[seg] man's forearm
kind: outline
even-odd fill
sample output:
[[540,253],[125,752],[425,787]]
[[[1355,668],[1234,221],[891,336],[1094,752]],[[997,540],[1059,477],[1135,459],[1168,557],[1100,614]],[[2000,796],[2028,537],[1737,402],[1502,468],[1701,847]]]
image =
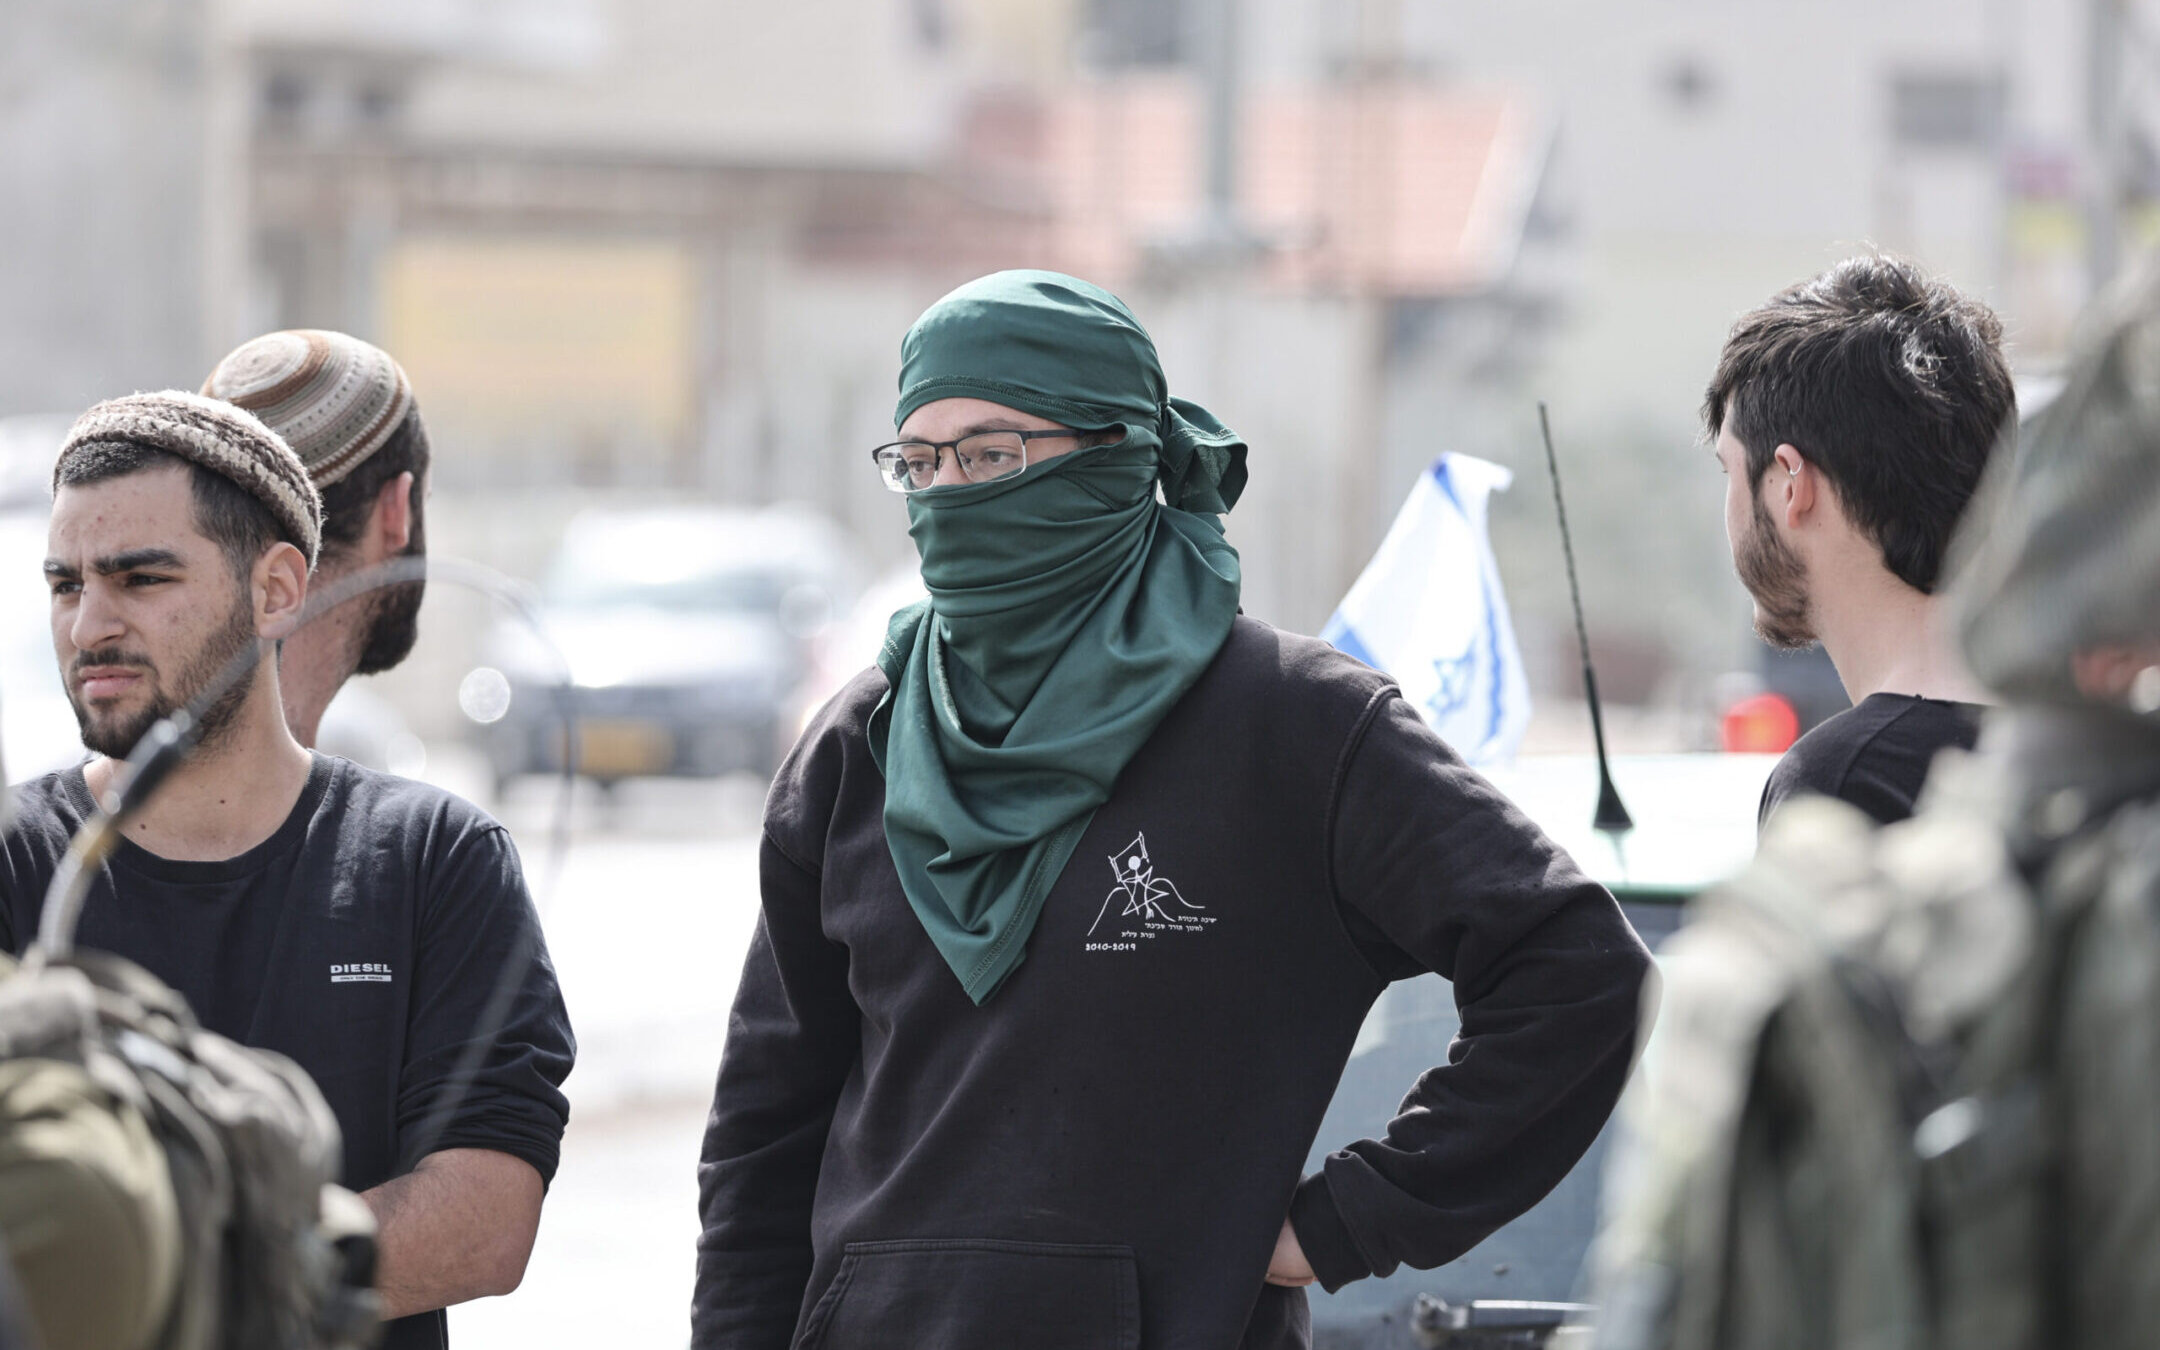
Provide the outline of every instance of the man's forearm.
[[1630,1071],[1650,959],[1608,896],[1586,883],[1574,901],[1518,941],[1505,959],[1481,974],[1484,987],[1462,1005],[1461,1051],[1414,1082],[1382,1137],[1353,1142],[1328,1156],[1321,1169],[1301,1182],[1291,1201],[1291,1221],[1300,1246],[1323,1286],[1332,1292],[1353,1279],[1390,1274],[1400,1264],[1431,1270],[1456,1258],[1542,1198],[1574,1167],[1606,1121]]
[[520,1283],[536,1235],[544,1188],[538,1172],[529,1164],[508,1154],[482,1149],[453,1149],[427,1155],[411,1173],[392,1179],[362,1194],[379,1223],[377,1285],[385,1321],[480,1298],[508,1294]]

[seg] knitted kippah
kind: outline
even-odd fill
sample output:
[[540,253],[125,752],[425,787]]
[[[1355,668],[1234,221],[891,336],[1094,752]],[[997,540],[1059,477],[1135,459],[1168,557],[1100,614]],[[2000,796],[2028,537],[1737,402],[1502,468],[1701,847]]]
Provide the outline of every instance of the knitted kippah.
[[386,352],[345,334],[320,330],[287,330],[259,337],[232,351],[211,374],[201,392],[254,412],[291,445],[318,487],[328,487],[344,478],[386,442],[412,408],[412,397],[406,373]]
[[229,478],[264,503],[313,566],[319,555],[322,513],[320,496],[300,461],[285,441],[253,414],[231,404],[184,391],[171,390],[154,393],[139,393],[98,403],[77,419],[64,439],[54,469],[54,487],[57,492],[63,468],[78,450],[93,443],[128,443],[166,451]]

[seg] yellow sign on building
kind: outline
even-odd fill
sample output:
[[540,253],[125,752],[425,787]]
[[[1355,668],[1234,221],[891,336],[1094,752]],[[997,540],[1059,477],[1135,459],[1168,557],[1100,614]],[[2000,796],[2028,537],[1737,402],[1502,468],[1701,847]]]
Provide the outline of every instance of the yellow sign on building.
[[449,236],[400,240],[386,258],[382,281],[385,344],[405,366],[432,426],[482,446],[556,448],[579,454],[602,448],[612,455],[679,452],[689,434],[693,401],[693,269],[681,245],[662,241]]

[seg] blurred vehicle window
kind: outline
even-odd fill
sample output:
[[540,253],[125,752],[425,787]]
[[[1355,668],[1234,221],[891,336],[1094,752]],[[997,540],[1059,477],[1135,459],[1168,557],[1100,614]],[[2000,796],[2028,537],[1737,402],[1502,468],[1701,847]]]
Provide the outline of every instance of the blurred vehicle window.
[[[539,619],[554,653],[513,622],[497,626],[471,689],[496,691],[490,698],[468,700],[467,713],[478,723],[499,786],[517,775],[559,771],[564,761],[564,713],[575,713],[579,728],[572,756],[579,772],[605,785],[633,777],[771,773],[793,738],[839,617],[850,612],[862,585],[852,542],[832,520],[802,508],[683,507],[592,510],[573,519],[543,576]],[[555,651],[569,669],[553,667]]]
[[49,479],[55,454],[73,417],[53,415],[0,418],[0,747],[8,782],[19,782],[75,763],[85,756],[71,707],[67,704],[50,635],[48,590],[42,574],[50,509]]

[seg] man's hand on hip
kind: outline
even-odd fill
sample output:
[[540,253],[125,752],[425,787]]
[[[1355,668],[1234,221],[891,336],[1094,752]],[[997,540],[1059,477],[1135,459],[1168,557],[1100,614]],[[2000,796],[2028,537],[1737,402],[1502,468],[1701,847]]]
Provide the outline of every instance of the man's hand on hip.
[[1279,1233],[1266,1277],[1267,1284],[1289,1287],[1302,1287],[1314,1283],[1316,1278],[1290,1223],[1286,1218]]

